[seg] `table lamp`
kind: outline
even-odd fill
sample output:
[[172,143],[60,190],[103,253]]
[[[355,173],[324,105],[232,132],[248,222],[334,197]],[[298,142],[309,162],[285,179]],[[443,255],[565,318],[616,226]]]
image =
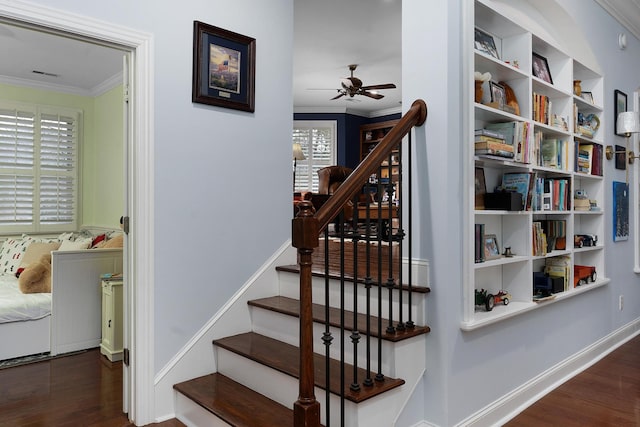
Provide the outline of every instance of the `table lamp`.
[[293,192],[295,192],[295,178],[297,165],[297,161],[300,160],[305,160],[306,158],[303,153],[301,145],[298,143],[293,143]]

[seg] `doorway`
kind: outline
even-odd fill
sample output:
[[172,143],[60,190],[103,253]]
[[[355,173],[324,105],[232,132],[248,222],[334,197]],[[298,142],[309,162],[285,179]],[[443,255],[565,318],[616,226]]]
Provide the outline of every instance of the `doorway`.
[[[153,179],[153,154],[151,136],[151,93],[152,81],[150,61],[150,35],[100,21],[32,4],[25,6],[16,1],[0,9],[0,22],[27,27],[56,36],[61,36],[120,50],[130,59],[124,69],[124,83],[126,96],[124,144],[124,216],[128,217],[130,231],[125,239],[124,256],[124,271],[125,283],[136,283],[135,287],[125,285],[125,337],[127,348],[136,350],[130,352],[129,367],[125,369],[124,405],[132,422],[142,425],[152,422],[154,417],[153,408],[153,363],[146,363],[152,360],[153,336],[146,331],[153,331],[153,309],[152,305],[153,259],[147,255],[143,257],[137,255],[154,253],[151,247],[153,227],[152,197]],[[138,226],[136,218],[144,218],[144,223]],[[138,301],[146,302],[139,306]]]

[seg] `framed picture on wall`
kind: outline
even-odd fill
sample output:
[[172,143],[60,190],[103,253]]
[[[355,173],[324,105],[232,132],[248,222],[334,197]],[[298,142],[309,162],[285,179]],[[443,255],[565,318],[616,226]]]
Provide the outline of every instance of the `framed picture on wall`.
[[613,120],[614,126],[614,131],[616,135],[622,135],[618,132],[617,125],[617,119],[619,114],[627,111],[627,95],[619,90],[615,89],[614,92],[614,116]]
[[613,238],[614,242],[628,240],[629,236],[629,187],[627,183],[614,181],[613,184]]
[[194,20],[192,102],[206,104],[250,112],[254,112],[255,92],[255,57],[256,43],[255,39]]

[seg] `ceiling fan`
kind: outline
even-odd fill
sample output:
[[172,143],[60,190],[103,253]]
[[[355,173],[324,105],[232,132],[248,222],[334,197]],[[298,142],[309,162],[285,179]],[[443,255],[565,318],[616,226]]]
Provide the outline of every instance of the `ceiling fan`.
[[353,75],[354,72],[357,67],[357,64],[350,64],[349,69],[352,76],[341,79],[341,83],[342,89],[337,89],[339,94],[330,100],[337,99],[347,95],[352,98],[356,95],[363,95],[375,99],[380,99],[385,96],[372,91],[370,90],[385,89],[392,89],[396,88],[396,85],[392,83],[364,86],[361,80]]

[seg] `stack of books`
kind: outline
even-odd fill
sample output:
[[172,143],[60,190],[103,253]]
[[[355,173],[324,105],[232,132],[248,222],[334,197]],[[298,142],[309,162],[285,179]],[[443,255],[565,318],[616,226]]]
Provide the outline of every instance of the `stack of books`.
[[514,146],[506,143],[504,135],[496,131],[488,129],[475,129],[475,155],[492,155],[512,159],[514,156]]

